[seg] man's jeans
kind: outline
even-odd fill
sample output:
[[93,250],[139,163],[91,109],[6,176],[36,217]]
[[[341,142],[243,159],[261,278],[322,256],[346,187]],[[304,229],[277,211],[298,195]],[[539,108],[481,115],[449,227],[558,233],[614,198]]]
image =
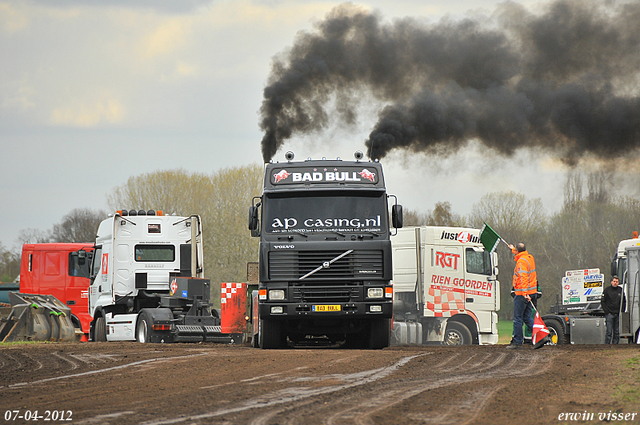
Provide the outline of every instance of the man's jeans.
[[606,327],[605,344],[619,344],[619,314],[605,314],[606,323]]
[[523,345],[523,322],[528,326],[533,327],[532,306],[530,302],[525,299],[523,295],[517,295],[514,297],[513,330],[513,344],[519,345]]

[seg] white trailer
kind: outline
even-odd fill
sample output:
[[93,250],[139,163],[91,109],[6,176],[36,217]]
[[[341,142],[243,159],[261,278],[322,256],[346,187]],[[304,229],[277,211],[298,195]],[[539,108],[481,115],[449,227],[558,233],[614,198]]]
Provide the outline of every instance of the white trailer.
[[497,253],[487,253],[480,242],[478,229],[451,227],[422,226],[398,229],[397,235],[392,237],[393,261],[394,320],[393,324],[392,343],[398,345],[410,343],[455,345],[478,344],[496,344],[498,340],[497,322],[500,305],[500,289],[497,277]]

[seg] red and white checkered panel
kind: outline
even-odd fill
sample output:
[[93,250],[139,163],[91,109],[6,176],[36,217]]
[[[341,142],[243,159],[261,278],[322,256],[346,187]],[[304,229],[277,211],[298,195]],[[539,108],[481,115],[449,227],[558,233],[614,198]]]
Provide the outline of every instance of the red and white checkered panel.
[[247,283],[221,283],[221,329],[222,333],[243,333],[246,328],[247,302]]
[[221,283],[221,304],[226,304],[228,299],[229,299],[240,290],[246,292],[246,283]]

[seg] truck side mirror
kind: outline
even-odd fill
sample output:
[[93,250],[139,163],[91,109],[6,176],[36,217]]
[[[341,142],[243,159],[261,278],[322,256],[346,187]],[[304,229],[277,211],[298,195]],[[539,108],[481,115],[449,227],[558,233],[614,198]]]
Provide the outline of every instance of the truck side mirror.
[[403,214],[402,205],[395,204],[393,205],[392,206],[392,223],[393,227],[398,228],[402,228],[403,226]]
[[258,212],[259,210],[257,206],[251,206],[249,209],[249,218],[248,227],[251,232],[251,237],[256,237],[260,235],[259,229],[259,225]]
[[82,249],[77,252],[78,259],[78,263],[79,265],[83,265],[86,263],[87,253]]

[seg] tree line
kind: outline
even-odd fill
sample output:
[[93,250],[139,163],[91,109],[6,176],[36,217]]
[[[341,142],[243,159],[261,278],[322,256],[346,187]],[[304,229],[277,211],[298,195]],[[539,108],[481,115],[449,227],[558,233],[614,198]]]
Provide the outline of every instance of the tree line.
[[[609,265],[619,241],[632,237],[632,232],[640,229],[640,200],[626,196],[615,196],[611,189],[611,176],[604,172],[584,174],[573,172],[568,174],[565,182],[563,206],[556,212],[548,215],[540,198],[531,199],[518,192],[495,192],[484,195],[467,215],[454,213],[449,202],[437,202],[432,210],[425,212],[405,210],[405,226],[418,225],[460,226],[479,228],[486,222],[510,243],[524,242],[535,258],[537,271],[543,296],[539,303],[542,312],[546,312],[561,294],[561,279],[567,270],[598,268],[606,275],[606,285],[610,278]],[[247,227],[247,211],[253,197],[262,193],[263,166],[255,164],[246,166],[226,168],[210,174],[188,172],[182,169],[154,172],[131,177],[124,185],[114,188],[107,198],[109,212],[124,209],[156,209],[168,214],[186,215],[199,214],[203,221],[203,232],[205,276],[213,282],[246,282],[247,263],[257,261],[258,240],[251,237]],[[88,209],[74,209],[49,231],[29,229],[20,232],[18,243],[69,242],[90,242],[94,240],[99,221],[107,217],[107,212]],[[513,255],[503,243],[498,246],[501,291],[501,318],[511,319],[512,314],[510,291],[514,264]],[[0,281],[11,281],[19,274],[20,248],[8,250],[0,242]]]

